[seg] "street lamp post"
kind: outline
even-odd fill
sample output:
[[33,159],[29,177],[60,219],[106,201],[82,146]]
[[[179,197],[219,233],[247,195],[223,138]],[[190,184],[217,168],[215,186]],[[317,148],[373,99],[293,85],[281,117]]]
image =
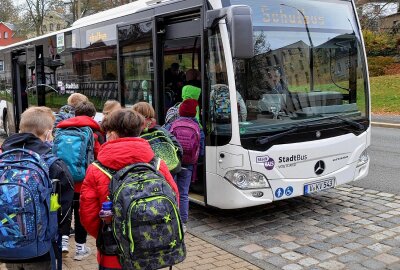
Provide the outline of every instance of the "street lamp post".
[[309,29],[307,20],[303,12],[299,9],[293,6],[284,4],[281,3],[280,5],[292,8],[297,10],[301,15],[303,17],[306,30],[310,45],[309,53],[310,55],[310,91],[314,91],[314,79],[313,64],[314,66],[313,59],[313,44]]

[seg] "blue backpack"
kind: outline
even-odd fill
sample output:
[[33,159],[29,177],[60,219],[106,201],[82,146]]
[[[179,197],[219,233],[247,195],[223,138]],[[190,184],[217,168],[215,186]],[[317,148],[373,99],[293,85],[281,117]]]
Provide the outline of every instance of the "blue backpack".
[[65,162],[73,178],[74,182],[82,182],[84,179],[88,165],[94,161],[94,141],[93,132],[90,127],[70,127],[66,128],[58,128],[56,129],[53,147],[53,153],[58,157]]
[[19,260],[28,259],[44,255],[52,249],[52,241],[56,239],[58,226],[57,217],[57,210],[53,211],[50,210],[50,202],[52,194],[54,191],[52,181],[49,176],[49,169],[51,165],[57,158],[52,155],[42,156],[32,151],[21,149],[14,149],[0,154],[0,260]]

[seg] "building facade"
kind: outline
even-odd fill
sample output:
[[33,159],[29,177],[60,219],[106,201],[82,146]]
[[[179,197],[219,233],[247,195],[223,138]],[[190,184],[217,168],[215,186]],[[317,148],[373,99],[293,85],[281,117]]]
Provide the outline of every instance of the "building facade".
[[17,38],[15,36],[15,27],[13,24],[2,22],[0,22],[0,47],[7,46],[20,41],[23,39]]

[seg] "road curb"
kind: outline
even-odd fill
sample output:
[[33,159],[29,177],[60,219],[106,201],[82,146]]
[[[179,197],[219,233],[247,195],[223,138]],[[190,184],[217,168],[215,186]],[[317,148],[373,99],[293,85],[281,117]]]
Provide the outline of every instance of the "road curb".
[[375,127],[393,128],[397,128],[400,129],[400,124],[393,123],[377,122],[371,122],[371,125]]

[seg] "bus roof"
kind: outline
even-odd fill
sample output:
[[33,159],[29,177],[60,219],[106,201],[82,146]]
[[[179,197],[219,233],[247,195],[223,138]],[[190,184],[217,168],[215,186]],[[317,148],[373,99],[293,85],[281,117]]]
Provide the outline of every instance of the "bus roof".
[[[154,4],[161,2],[165,2],[165,0],[156,2],[147,0],[139,0],[107,10],[85,17],[81,18],[73,23],[72,26],[74,28],[86,26],[109,20],[131,14],[136,12],[147,7],[153,3]],[[172,1],[168,0],[166,1]]]
[[1,49],[8,49],[16,47],[44,38],[56,35],[56,34],[65,32],[82,27],[92,25],[101,22],[107,21],[116,18],[125,16],[156,5],[168,2],[179,1],[181,0],[138,0],[133,2],[123,5],[107,10],[91,15],[82,18],[74,22],[70,28],[63,29],[59,31],[49,33],[6,46],[0,48]]

